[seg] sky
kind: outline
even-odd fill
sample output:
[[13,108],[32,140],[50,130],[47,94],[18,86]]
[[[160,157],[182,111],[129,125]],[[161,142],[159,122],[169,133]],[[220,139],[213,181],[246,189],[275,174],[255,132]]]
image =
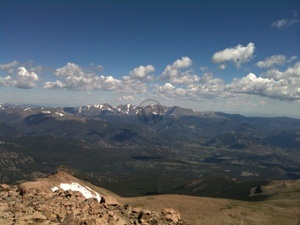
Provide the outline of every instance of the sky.
[[153,99],[167,106],[178,106],[203,111],[218,111],[257,116],[285,116],[300,117],[300,0],[248,1],[193,1],[189,0],[135,1],[118,1],[114,0],[106,1],[49,1],[8,1],[0,0],[0,103],[11,102],[27,104],[55,106],[75,106],[106,103],[117,105],[129,103],[137,105],[147,99]]

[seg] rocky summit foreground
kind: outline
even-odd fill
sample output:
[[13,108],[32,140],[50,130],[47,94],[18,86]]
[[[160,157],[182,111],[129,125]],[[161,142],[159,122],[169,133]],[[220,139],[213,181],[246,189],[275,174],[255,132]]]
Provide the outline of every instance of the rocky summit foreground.
[[249,193],[254,199],[265,196],[264,200],[248,201],[242,201],[229,199],[213,198],[169,194],[134,197],[130,198],[121,197],[107,190],[76,178],[62,171],[50,176],[31,182],[26,182],[16,186],[0,184],[0,225],[54,224],[73,225],[142,225],[203,225],[240,224],[255,225],[259,224],[270,225],[295,225],[300,224],[299,206],[300,202],[300,180],[290,180],[272,181],[267,186],[254,187]]
[[119,225],[132,224],[155,225],[163,224],[178,225],[184,225],[188,223],[181,220],[179,212],[171,208],[165,208],[158,212],[151,211],[138,207],[132,207],[126,204],[120,204],[113,196],[101,196],[100,202],[95,198],[86,198],[80,191],[68,190],[62,190],[61,188],[49,189],[51,185],[57,184],[58,178],[62,174],[51,176],[55,179],[46,180],[46,179],[33,182],[29,182],[16,186],[11,186],[4,184],[0,185],[0,225],[6,225],[45,224],[79,225],[83,224],[88,225]]

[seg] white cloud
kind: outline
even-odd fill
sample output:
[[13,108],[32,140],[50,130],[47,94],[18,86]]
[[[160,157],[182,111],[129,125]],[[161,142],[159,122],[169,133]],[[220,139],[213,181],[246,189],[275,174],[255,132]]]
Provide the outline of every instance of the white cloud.
[[300,20],[298,16],[298,13],[294,12],[293,15],[294,16],[290,19],[285,18],[274,22],[271,25],[272,27],[280,29],[287,28],[293,26],[295,24],[299,24],[300,22]]
[[187,90],[183,88],[177,88],[173,85],[169,83],[165,83],[165,84],[161,86],[157,84],[153,85],[154,87],[153,93],[154,93],[156,97],[167,99],[171,98],[180,99],[185,99],[189,97]]
[[177,88],[175,91],[175,95],[180,96],[184,96],[188,93],[187,92],[185,89],[181,88]]
[[164,71],[161,75],[161,78],[164,79],[172,78],[177,77],[180,73],[180,69],[185,68],[186,68],[192,65],[192,60],[188,57],[182,57],[182,58],[177,60],[171,65],[167,65]]
[[47,89],[58,89],[65,88],[65,84],[64,84],[58,80],[54,81],[56,82],[45,82],[43,87]]
[[39,80],[38,76],[37,74],[33,72],[29,72],[23,67],[19,67],[18,71],[17,76],[13,83],[16,87],[28,89],[26,88],[34,88]]
[[16,68],[19,64],[16,60],[15,60],[11,62],[6,64],[1,64],[0,66],[0,70],[4,70],[5,71],[9,74],[13,74],[14,73]]
[[256,66],[260,68],[268,68],[273,66],[274,65],[284,65],[286,63],[287,59],[285,55],[275,55],[265,59],[264,61],[260,61],[256,63]]
[[189,84],[195,82],[199,80],[198,76],[194,74],[192,70],[182,71],[182,69],[190,67],[193,64],[191,59],[188,57],[181,57],[183,58],[177,60],[171,65],[167,65],[164,71],[160,76],[160,79],[169,80],[170,83],[175,84]]
[[2,78],[4,77],[0,77],[0,85],[3,86],[13,86],[12,81],[12,77],[10,76],[5,76],[7,77]]
[[241,65],[242,64],[248,62],[253,56],[253,55],[255,48],[254,43],[251,43],[251,42],[246,46],[238,45],[232,48],[228,48],[224,50],[214,53],[212,60],[215,63],[223,63],[227,61],[233,61],[233,62],[238,69]]
[[[246,77],[233,79],[231,83],[226,85],[223,79],[214,77],[212,74],[206,73],[203,76],[199,77],[197,82],[190,83],[183,87],[177,88],[170,82],[163,85],[154,85],[154,94],[157,94],[163,97],[188,99],[201,101],[205,99],[235,98],[238,96],[244,98],[247,96],[258,96],[287,101],[300,101],[300,60],[293,65],[294,66],[288,67],[285,71],[273,70],[269,70],[268,76],[269,77],[259,77],[252,73],[249,73]],[[270,57],[271,60],[265,62],[264,66],[269,66],[275,62],[279,62],[276,57]],[[286,63],[288,61],[285,57]]]
[[297,62],[293,65],[295,66],[289,67],[284,71],[284,76],[287,77],[298,77],[300,80],[300,61]]
[[169,83],[166,83],[162,86],[160,86],[157,84],[154,85],[155,89],[154,90],[155,93],[168,93],[173,94],[173,90],[175,89],[175,85],[174,87],[173,85]]
[[18,64],[19,63],[15,60],[11,62],[6,64],[0,64],[0,70],[9,70],[17,66]]
[[223,70],[226,69],[226,65],[225,64],[221,64],[219,67],[219,69]]
[[155,71],[155,69],[152,65],[142,66],[141,64],[141,66],[134,68],[134,70],[129,73],[131,78],[136,79],[143,79],[150,73]]
[[91,63],[89,67],[89,69],[99,71],[103,70],[105,68],[101,65],[99,65],[95,66],[94,63]]
[[[106,77],[102,75],[101,74],[99,82],[97,82],[98,84],[98,88],[104,90],[114,91],[118,91],[119,89],[120,84],[121,86],[121,81],[118,79],[113,78],[112,76],[108,76]],[[95,77],[95,80],[97,80],[96,78],[98,77]]]
[[277,27],[275,28],[282,29],[283,27],[287,27],[291,25],[290,24],[289,20],[285,19],[281,19],[281,20],[276,21],[272,23],[272,27]]
[[224,90],[225,86],[224,81],[218,78],[214,78],[212,74],[205,74],[201,77],[200,77],[197,83],[193,83],[188,85],[184,88],[177,88],[173,85],[171,83],[167,83],[162,86],[157,85],[154,85],[154,93],[163,95],[163,97],[175,97],[173,98],[179,97],[190,98],[194,99],[194,100],[198,98],[202,99],[205,98],[209,99],[217,97],[224,96]]
[[39,78],[37,74],[33,72],[28,72],[25,67],[19,67],[16,75],[14,79],[10,76],[5,77],[3,80],[3,77],[0,81],[0,85],[9,86],[13,86],[24,89],[28,89],[36,87],[36,84],[39,80]]
[[58,77],[64,80],[57,80],[54,82],[49,81],[44,83],[44,88],[53,89],[58,89],[81,90],[104,90],[118,92],[123,92],[142,93],[146,92],[147,89],[145,84],[139,81],[132,79],[128,76],[125,76],[121,79],[117,79],[111,76],[105,76],[103,75],[99,76],[94,73],[85,71],[84,69],[76,64],[72,63],[67,63],[67,65],[56,70],[54,74]]
[[59,77],[83,77],[88,75],[83,72],[81,67],[73,63],[68,62],[67,65],[57,69],[56,70],[54,74]]
[[273,79],[267,78],[257,77],[254,73],[249,73],[247,76],[240,79],[236,78],[233,80],[231,84],[227,85],[227,89],[235,93],[242,93],[255,95],[264,96],[275,99],[293,101],[300,101],[300,79],[296,77],[290,77],[286,79],[281,79],[277,81]]
[[145,93],[147,90],[147,86],[142,82],[138,80],[132,79],[130,77],[126,76],[124,76],[121,81],[119,88],[119,92],[137,93]]
[[206,73],[201,77],[200,78],[199,83],[193,84],[187,86],[187,94],[188,92],[190,96],[198,97],[202,97],[210,99],[213,98],[223,96],[226,94],[224,81],[222,79],[216,78],[211,74]]
[[179,74],[181,75],[177,77],[172,77],[170,80],[171,83],[176,84],[188,84],[193,83],[199,81],[199,77],[198,76],[194,74],[190,74],[190,71],[188,71],[184,73]]
[[161,89],[167,91],[174,90],[175,88],[175,86],[171,85],[173,84],[167,83],[163,86],[161,86]]
[[295,77],[299,79],[300,79],[300,60],[293,65],[294,66],[288,67],[285,71],[281,71],[277,69],[271,69],[267,71],[266,72],[261,74],[261,76],[266,77],[272,78],[276,80],[282,79],[286,79],[290,77]]

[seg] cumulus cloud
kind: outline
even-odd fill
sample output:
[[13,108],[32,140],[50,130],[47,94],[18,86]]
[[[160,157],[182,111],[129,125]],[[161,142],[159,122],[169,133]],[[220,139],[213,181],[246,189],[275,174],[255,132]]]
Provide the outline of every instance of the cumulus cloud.
[[175,84],[189,84],[195,82],[199,80],[198,76],[194,74],[192,70],[188,70],[182,71],[184,69],[189,67],[193,64],[191,59],[188,57],[181,57],[183,58],[177,60],[171,65],[167,65],[165,69],[161,75],[160,74],[160,79],[169,80],[170,83]]
[[175,95],[178,96],[184,96],[188,93],[187,92],[185,89],[181,88],[178,88],[176,89],[175,90]]
[[199,77],[191,72],[192,71],[187,71],[183,73],[182,72],[179,76],[175,77],[172,77],[170,80],[171,83],[176,84],[188,84],[193,83],[199,81]]
[[0,85],[3,86],[13,86],[12,82],[13,80],[11,76],[5,76],[7,77],[2,78],[4,77],[0,77]]
[[[197,100],[223,98],[230,99],[240,97],[245,98],[252,95],[287,101],[296,101],[300,102],[300,60],[293,65],[289,67],[284,71],[280,71],[276,69],[269,70],[268,73],[260,76],[250,73],[246,77],[232,79],[232,83],[226,84],[224,80],[213,76],[211,73],[206,73],[202,76],[198,77],[198,81],[186,85],[179,88],[170,82],[160,86],[159,84],[154,85],[153,93],[166,97],[188,99]],[[277,57],[269,57],[269,62],[267,59],[264,66],[269,66],[276,61],[278,63]],[[285,57],[285,62],[289,61]]]
[[189,95],[191,96],[198,97],[202,97],[211,99],[212,98],[224,96],[226,92],[225,89],[225,85],[223,80],[218,78],[216,78],[211,74],[207,73],[200,77],[199,83],[193,84],[188,85],[186,90]]
[[54,74],[59,77],[81,77],[88,76],[82,70],[82,68],[74,63],[70,63],[70,62],[64,66],[60,68],[56,69],[55,73]]
[[177,88],[173,85],[170,83],[165,83],[165,84],[161,86],[157,84],[154,85],[154,90],[152,91],[156,94],[158,94],[164,97],[171,97],[171,98],[179,96],[181,97],[185,95],[187,93],[185,89],[181,88]]
[[39,78],[37,74],[36,73],[27,71],[25,67],[19,67],[16,75],[14,79],[10,76],[6,76],[6,77],[1,79],[0,82],[1,85],[8,86],[13,86],[24,89],[28,89],[36,87],[36,84],[39,80]]
[[155,70],[155,69],[152,65],[142,66],[141,64],[141,66],[134,68],[134,70],[129,72],[130,77],[134,79],[142,79],[146,78],[146,76],[150,73],[154,72]]
[[267,78],[257,77],[254,73],[249,73],[247,76],[240,79],[236,78],[233,80],[231,84],[227,85],[227,89],[235,93],[242,93],[268,97],[271,98],[282,100],[296,101],[300,101],[300,79],[295,77],[290,77],[286,79],[281,79],[277,81],[271,78]]
[[275,55],[265,59],[264,61],[260,61],[256,63],[256,66],[260,68],[268,68],[273,66],[274,65],[283,65],[285,64],[287,59],[285,55]]
[[119,88],[119,92],[141,93],[145,93],[147,90],[147,88],[146,84],[138,80],[133,79],[129,78],[131,77],[125,76],[121,79],[121,82]]
[[253,56],[253,55],[255,48],[254,43],[249,42],[247,46],[238,45],[232,48],[228,48],[224,50],[214,53],[214,55],[212,57],[212,61],[215,63],[223,63],[227,61],[233,61],[233,62],[238,69],[241,65],[242,64],[248,62]]
[[271,69],[267,71],[266,72],[261,74],[261,76],[266,77],[272,78],[276,80],[285,79],[289,78],[290,77],[295,77],[299,79],[300,79],[300,60],[293,65],[294,66],[288,67],[285,71],[281,71],[277,69]]
[[165,79],[170,78],[172,78],[178,76],[180,72],[180,69],[185,68],[186,68],[192,65],[192,60],[188,57],[182,57],[182,58],[177,60],[171,65],[167,65],[164,71],[161,75],[161,78]]
[[64,81],[57,80],[53,82],[48,81],[44,83],[44,88],[53,89],[62,89],[60,88],[75,90],[91,90],[95,89],[114,90],[118,88],[116,87],[120,81],[110,76],[106,77],[102,75],[103,76],[98,76],[93,73],[85,72],[78,64],[68,62],[65,66],[57,69],[54,73],[57,77],[62,78]]
[[66,86],[66,85],[58,80],[54,81],[56,82],[45,82],[43,87],[47,89],[58,89],[65,88]]
[[85,71],[83,68],[76,64],[68,62],[65,66],[57,69],[54,73],[57,77],[64,81],[58,80],[53,82],[49,81],[45,82],[43,87],[49,89],[58,89],[81,90],[104,90],[118,92],[144,93],[147,89],[145,84],[139,81],[132,79],[128,76],[125,76],[121,79],[117,79],[111,76],[105,76],[103,75],[99,76],[92,72]]
[[8,70],[17,66],[18,64],[19,63],[15,60],[11,62],[6,64],[0,64],[0,70]]
[[101,65],[94,65],[94,63],[91,63],[89,67],[89,70],[94,71],[100,71],[104,69],[105,68]]
[[2,70],[6,71],[10,74],[12,74],[14,71],[15,67],[17,67],[19,63],[15,60],[9,63],[4,64],[0,64],[0,70]]
[[166,83],[162,86],[157,85],[155,86],[157,91],[162,92],[166,92],[173,91],[175,89],[175,85],[174,87],[173,85],[169,83]]
[[190,84],[183,88],[177,88],[173,85],[170,83],[166,83],[162,86],[157,85],[154,85],[154,93],[158,94],[162,94],[163,96],[176,97],[195,98],[195,99],[199,98],[204,99],[202,98],[207,98],[209,99],[224,96],[225,92],[225,85],[223,80],[218,78],[216,78],[211,74],[207,74],[207,73],[200,77],[197,83],[194,83]]

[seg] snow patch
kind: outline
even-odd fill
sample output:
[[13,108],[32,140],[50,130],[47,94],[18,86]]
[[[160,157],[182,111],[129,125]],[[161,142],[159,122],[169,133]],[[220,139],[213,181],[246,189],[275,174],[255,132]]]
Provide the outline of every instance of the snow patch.
[[[66,183],[62,183],[58,186],[61,188],[65,191],[67,190],[76,191],[77,191],[81,192],[84,197],[88,199],[89,198],[96,198],[100,203],[101,198],[99,194],[88,187],[87,186],[83,186],[77,183],[72,183],[70,184]],[[58,187],[53,187],[52,189],[53,193],[54,191],[58,190]]]
[[103,105],[101,104],[97,104],[93,106],[96,108],[102,109]]
[[56,187],[54,187],[50,189],[54,192],[59,190],[59,188],[55,186]]
[[55,116],[56,115],[63,117],[64,115],[64,114],[59,112],[55,112]]
[[42,113],[46,114],[50,114],[52,112],[48,111],[42,111]]
[[28,107],[23,110],[24,111],[32,111],[32,109]]

